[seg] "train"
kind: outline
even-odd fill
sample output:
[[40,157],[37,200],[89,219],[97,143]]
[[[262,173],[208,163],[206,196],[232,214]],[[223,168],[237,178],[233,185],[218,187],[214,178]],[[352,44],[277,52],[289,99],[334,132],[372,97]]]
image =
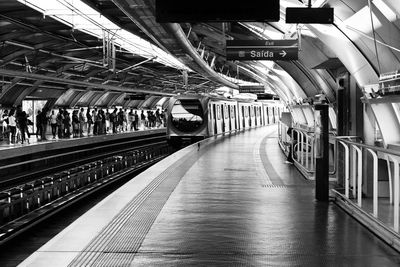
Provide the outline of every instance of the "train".
[[167,138],[170,144],[177,146],[189,144],[217,135],[246,129],[255,127],[277,123],[285,106],[278,100],[257,100],[246,98],[233,97],[229,98],[221,96],[205,95],[177,95],[169,99],[166,115],[167,123]]

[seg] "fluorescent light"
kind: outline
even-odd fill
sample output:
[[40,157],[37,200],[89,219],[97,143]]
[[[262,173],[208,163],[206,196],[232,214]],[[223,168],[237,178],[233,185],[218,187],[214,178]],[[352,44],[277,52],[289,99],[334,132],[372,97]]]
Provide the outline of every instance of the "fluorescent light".
[[103,32],[108,33],[113,39],[115,44],[125,49],[133,54],[141,56],[145,58],[154,58],[154,60],[164,65],[184,70],[184,69],[189,70],[190,69],[173,56],[147,41],[119,27],[101,14],[84,3],[80,0],[18,0],[19,2],[40,12],[45,16],[48,16],[72,28],[86,33],[103,40]]

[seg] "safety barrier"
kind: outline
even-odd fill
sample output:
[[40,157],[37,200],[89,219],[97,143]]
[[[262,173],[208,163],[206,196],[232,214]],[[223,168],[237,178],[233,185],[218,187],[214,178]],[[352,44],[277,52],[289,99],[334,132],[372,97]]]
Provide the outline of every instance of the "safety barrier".
[[284,124],[279,122],[278,129],[278,134],[279,142],[283,150],[287,153],[291,153],[292,158],[298,167],[300,167],[303,171],[309,175],[312,175],[315,171],[314,148],[314,132],[310,132],[303,129],[297,128],[292,128],[292,137],[287,133],[288,127]]
[[[292,158],[305,172],[310,173],[315,173],[314,145],[314,140],[315,140],[313,132],[308,132],[304,130],[300,129],[293,129],[294,132],[296,132],[297,138],[294,138],[292,142]],[[294,134],[291,135],[294,136]]]
[[[283,123],[279,122],[278,131],[278,138],[280,146],[287,156],[291,152],[291,157],[295,163],[296,167],[308,178],[313,178],[315,171],[315,160],[314,156],[315,142],[315,135],[314,131],[312,131],[300,128],[292,128],[292,133],[290,136],[287,132],[289,127]],[[329,171],[330,179],[334,179],[334,175],[336,174],[336,155],[337,151],[336,146],[336,136],[332,133],[330,133],[329,138],[329,149],[330,169]]]
[[0,192],[0,225],[4,224],[24,215],[53,201],[67,195],[80,188],[92,183],[97,182],[131,168],[137,168],[168,154],[169,150],[168,145],[147,148],[124,153],[121,155],[113,156],[92,162],[50,175],[40,179]]
[[[366,179],[370,179],[363,171],[370,162],[362,157],[365,155],[370,155],[372,159],[372,165],[368,165],[372,168],[372,210],[371,215],[378,221],[385,225],[387,223],[379,218],[379,208],[385,208],[386,211],[393,212],[389,215],[393,218],[393,224],[387,225],[392,228],[395,232],[399,233],[399,209],[400,199],[399,174],[400,152],[395,150],[372,146],[350,140],[355,137],[337,137],[337,142],[344,150],[344,195],[341,195],[348,201],[354,201],[360,209],[364,208],[365,192],[363,192],[363,185],[370,184]],[[382,183],[381,179],[384,173],[388,173],[388,184]],[[389,191],[389,205],[394,206],[388,209],[387,204],[387,196],[382,196],[384,191]],[[386,164],[378,164],[380,159],[386,162]],[[369,207],[365,207],[367,210]]]

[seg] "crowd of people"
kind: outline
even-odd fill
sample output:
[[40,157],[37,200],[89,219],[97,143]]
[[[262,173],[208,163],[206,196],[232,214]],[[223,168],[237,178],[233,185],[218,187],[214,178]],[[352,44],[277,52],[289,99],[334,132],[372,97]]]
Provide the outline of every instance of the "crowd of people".
[[35,118],[35,122],[36,128],[34,133],[28,131],[28,125],[33,125],[32,121],[20,105],[17,109],[4,110],[0,120],[2,127],[3,140],[7,140],[10,144],[29,142],[30,134],[36,135],[38,141],[43,141],[48,139],[50,130],[52,139],[73,138],[93,135],[112,134],[154,128],[158,128],[166,125],[166,120],[165,111],[139,110],[141,111],[131,109],[115,108],[111,110],[99,108],[86,108],[75,109],[71,111],[65,108],[60,108],[57,110],[51,110],[44,108],[38,111]]
[[[20,106],[15,109],[11,109],[10,111],[6,110],[3,113],[1,120],[3,131],[1,132],[5,133],[5,139],[8,139],[12,143],[16,143],[17,130],[20,134],[20,138],[22,145],[25,141],[29,143],[30,132],[29,134],[28,126],[33,122],[27,118],[29,117],[27,114]],[[28,139],[25,137],[28,136]]]

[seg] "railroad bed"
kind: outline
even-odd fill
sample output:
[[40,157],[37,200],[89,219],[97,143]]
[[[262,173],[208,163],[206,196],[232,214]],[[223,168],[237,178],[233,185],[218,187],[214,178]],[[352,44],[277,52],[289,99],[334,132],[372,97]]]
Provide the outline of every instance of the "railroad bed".
[[59,141],[38,143],[34,145],[21,147],[13,149],[0,150],[0,191],[28,181],[43,177],[50,173],[58,172],[76,166],[95,161],[104,157],[104,155],[111,155],[114,153],[121,153],[142,145],[153,144],[160,142],[165,142],[165,130],[161,129],[122,134],[110,135],[103,135],[87,138],[72,139]]
[[[1,181],[2,185],[7,184],[0,193],[0,245],[17,235],[79,200],[100,189],[122,179],[130,179],[137,173],[141,171],[162,159],[170,153],[170,149],[162,135],[156,134],[156,136],[143,136],[123,143],[119,142],[115,145],[111,143],[98,143],[96,147],[83,148],[58,155],[60,158],[57,162],[64,157],[73,159],[57,166],[56,163],[35,173],[34,178],[28,175],[18,175],[14,180],[10,177]],[[89,151],[96,151],[89,157],[84,157],[77,161],[75,154],[84,155]],[[43,164],[48,160],[48,156],[36,158],[35,160]]]

